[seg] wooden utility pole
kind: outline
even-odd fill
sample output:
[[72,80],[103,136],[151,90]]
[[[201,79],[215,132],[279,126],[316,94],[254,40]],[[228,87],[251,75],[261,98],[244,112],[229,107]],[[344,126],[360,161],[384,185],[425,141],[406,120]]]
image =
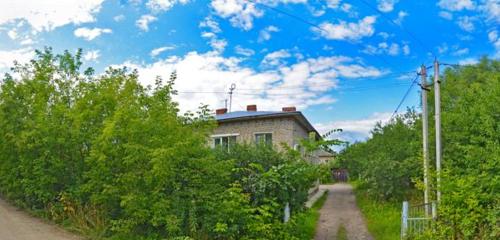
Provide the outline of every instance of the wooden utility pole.
[[422,65],[420,73],[421,77],[421,89],[422,111],[422,119],[423,141],[423,161],[424,183],[424,201],[426,214],[429,214],[430,209],[428,204],[429,202],[429,191],[428,170],[428,164],[429,160],[428,155],[429,157],[428,134],[428,119],[427,96],[427,92],[428,90],[426,80],[427,82],[427,76],[426,69],[425,65]]
[[441,199],[440,183],[441,163],[441,123],[440,112],[441,112],[440,105],[440,92],[439,69],[439,63],[436,58],[434,62],[434,80],[435,102],[435,123],[436,145],[436,162],[437,184],[437,202],[439,203]]

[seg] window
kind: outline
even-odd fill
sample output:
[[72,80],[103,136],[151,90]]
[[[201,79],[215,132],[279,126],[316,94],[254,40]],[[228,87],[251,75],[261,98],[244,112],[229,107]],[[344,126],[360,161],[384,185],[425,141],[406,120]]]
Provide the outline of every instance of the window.
[[217,148],[218,147],[228,150],[229,150],[230,147],[236,143],[236,137],[238,136],[219,136],[217,137],[213,137],[213,146]]
[[261,144],[272,145],[272,133],[257,133],[256,135],[255,133],[255,138],[256,144]]

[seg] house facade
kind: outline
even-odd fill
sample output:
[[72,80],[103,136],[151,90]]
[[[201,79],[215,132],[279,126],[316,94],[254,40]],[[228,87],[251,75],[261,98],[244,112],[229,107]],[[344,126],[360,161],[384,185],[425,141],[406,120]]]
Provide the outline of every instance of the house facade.
[[[320,139],[321,136],[300,111],[297,111],[295,107],[285,107],[280,111],[257,111],[257,105],[247,105],[247,111],[227,112],[227,109],[218,109],[215,116],[218,126],[211,136],[211,146],[218,147],[229,148],[231,144],[238,143],[263,143],[272,145],[281,150],[283,143],[290,147],[300,151],[300,143],[301,139],[311,138]],[[310,162],[319,163],[319,156],[309,156]]]

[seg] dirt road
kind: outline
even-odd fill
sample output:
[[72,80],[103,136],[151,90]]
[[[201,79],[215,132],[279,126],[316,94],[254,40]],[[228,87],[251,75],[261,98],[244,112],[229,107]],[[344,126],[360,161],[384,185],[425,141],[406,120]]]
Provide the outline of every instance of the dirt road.
[[39,219],[35,218],[20,210],[8,204],[4,200],[0,199],[0,240],[79,240],[82,239],[61,229],[54,225],[45,222]]
[[347,238],[350,240],[370,240],[374,239],[370,236],[360,211],[356,204],[352,188],[349,184],[339,183],[332,185],[322,185],[319,187],[328,189],[328,197],[320,212],[320,218],[318,222],[317,231],[314,240],[335,240],[339,228],[342,224],[347,232]]

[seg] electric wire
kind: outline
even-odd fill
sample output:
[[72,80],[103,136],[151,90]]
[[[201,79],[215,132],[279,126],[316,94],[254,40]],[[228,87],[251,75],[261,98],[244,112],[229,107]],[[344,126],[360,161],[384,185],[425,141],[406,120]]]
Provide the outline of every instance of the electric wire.
[[[252,3],[253,3],[257,5],[260,5],[268,9],[295,19],[303,23],[313,27],[329,35],[329,31],[326,30],[319,25],[311,22],[303,18],[298,16],[279,9],[261,2],[258,2],[254,0],[245,0]],[[398,69],[400,68],[396,65],[393,65],[381,55],[375,54],[371,56],[373,56],[377,57],[387,65],[390,67]],[[361,49],[365,47],[364,45],[358,42],[354,41],[350,42],[356,45]]]
[[[297,95],[301,93],[297,93],[275,92],[278,91],[301,90],[307,90],[307,87],[303,87],[299,88],[275,89],[267,89],[263,88],[259,89],[239,89],[232,94],[239,95],[253,95],[258,96],[262,95],[271,96],[284,96]],[[407,83],[401,83],[397,83],[381,85],[364,86],[356,87],[344,87],[334,88],[339,92],[349,92],[364,91],[382,89],[393,87],[407,86]],[[225,94],[228,92],[222,91],[178,91],[175,93],[182,94]],[[322,87],[320,86],[311,86],[314,87]],[[302,93],[305,94],[311,94],[309,93]],[[242,90],[244,92],[238,92]],[[247,92],[251,90],[253,92]]]
[[401,100],[393,113],[389,121],[393,121],[392,120],[397,113],[399,109],[404,102],[416,83],[418,79],[419,75],[417,74],[411,84]]
[[397,26],[404,32],[418,43],[424,51],[427,51],[431,53],[435,59],[437,57],[433,50],[430,48],[419,39],[411,32],[405,28],[402,24],[398,24],[388,17],[387,16],[386,14],[382,12],[371,4],[365,0],[359,0],[371,9],[375,11],[381,15],[385,20],[391,23],[396,26]]

